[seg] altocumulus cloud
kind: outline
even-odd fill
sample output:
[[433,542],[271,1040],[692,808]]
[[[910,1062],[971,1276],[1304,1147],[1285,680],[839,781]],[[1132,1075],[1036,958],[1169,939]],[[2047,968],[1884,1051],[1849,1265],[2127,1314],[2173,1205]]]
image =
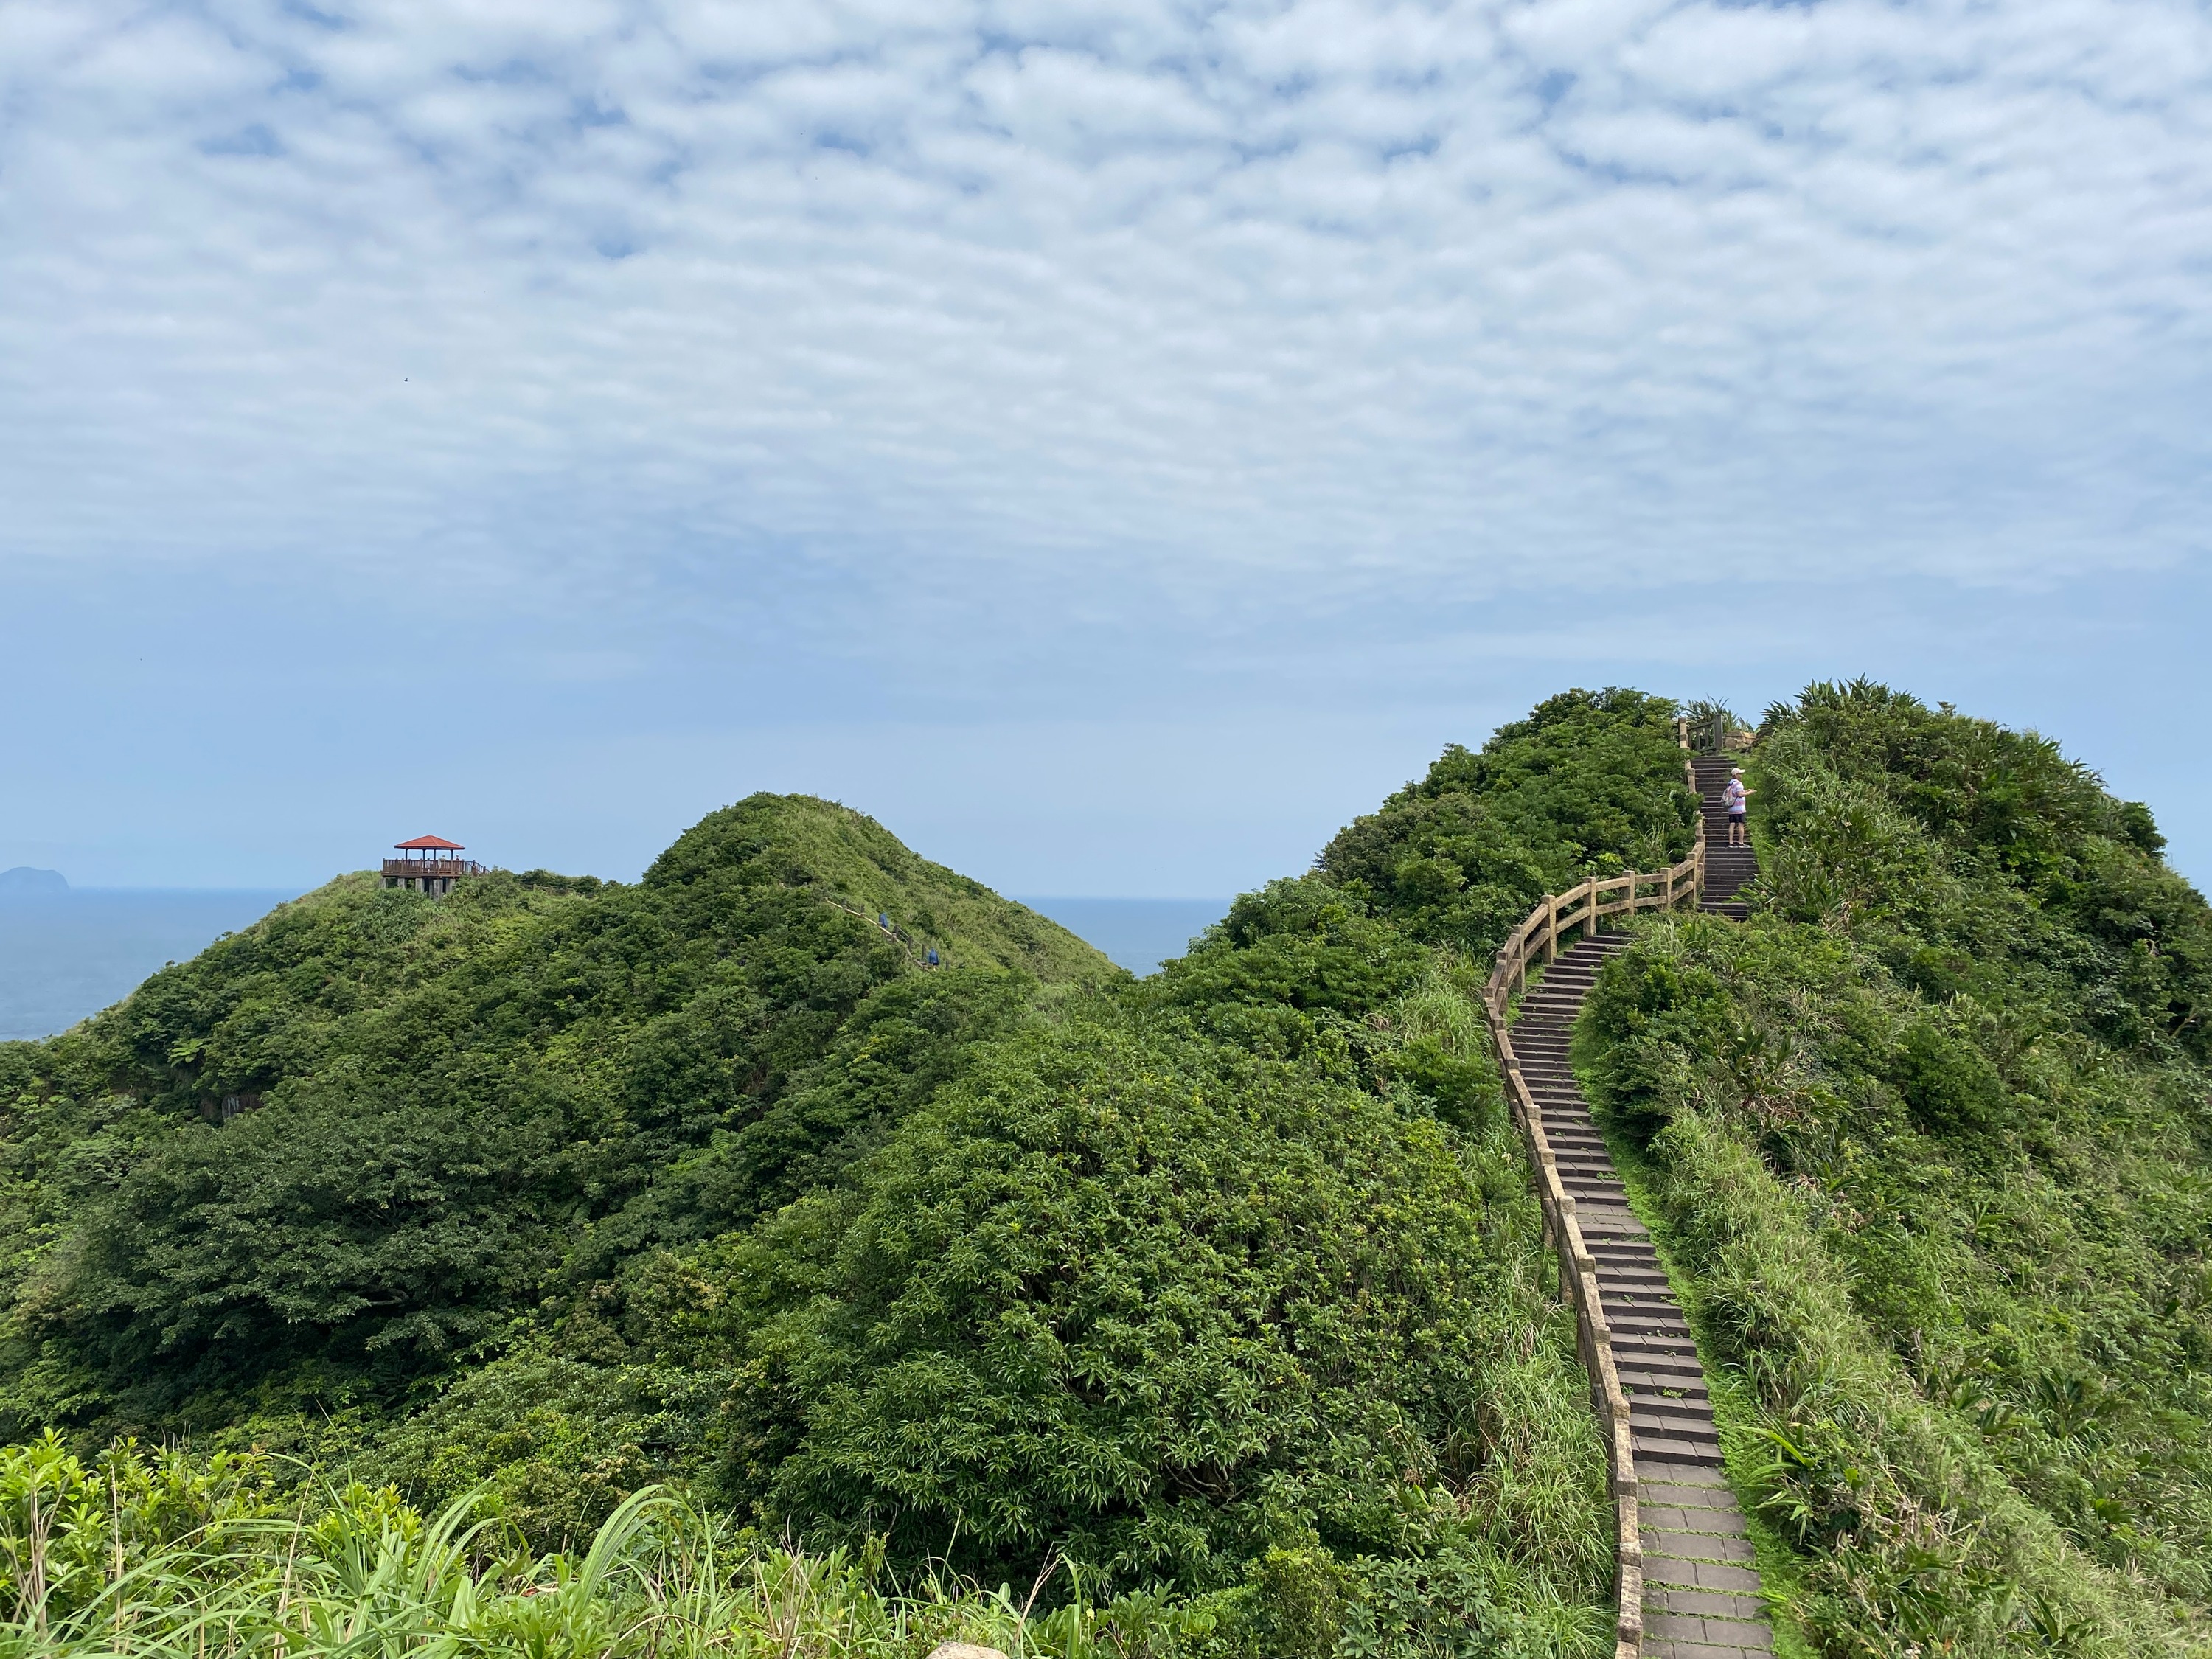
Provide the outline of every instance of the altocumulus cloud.
[[2010,579],[2185,560],[2212,517],[2205,409],[2212,351],[2212,16],[2190,0],[1744,5],[1650,0],[1169,4],[925,0],[705,4],[585,0],[204,0],[188,5],[0,0],[0,474],[5,557],[295,562],[434,552],[488,581],[680,599],[743,564],[913,595],[1078,580],[1107,610],[1140,592],[1204,599],[1266,571],[1278,592],[1322,601],[1354,584],[1634,583],[1672,561],[1820,580],[1847,570]]

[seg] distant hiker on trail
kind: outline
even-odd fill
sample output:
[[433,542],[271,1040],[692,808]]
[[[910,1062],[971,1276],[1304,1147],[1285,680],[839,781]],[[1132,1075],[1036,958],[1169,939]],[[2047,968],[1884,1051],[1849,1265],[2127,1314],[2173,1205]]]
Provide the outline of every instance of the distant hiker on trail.
[[1732,768],[1729,780],[1723,792],[1723,803],[1727,813],[1729,830],[1728,847],[1734,848],[1747,845],[1747,795],[1751,793],[1743,783],[1741,768]]

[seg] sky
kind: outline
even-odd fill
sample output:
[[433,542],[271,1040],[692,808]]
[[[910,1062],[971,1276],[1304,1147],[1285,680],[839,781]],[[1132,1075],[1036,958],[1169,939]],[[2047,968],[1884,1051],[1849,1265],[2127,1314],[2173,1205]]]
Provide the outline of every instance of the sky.
[[1302,868],[1330,833],[1431,760],[1565,686],[1618,684],[1757,711],[1813,680],[1864,674],[2053,738],[2158,813],[2184,872],[2212,882],[2204,629],[2212,608],[2212,15],[2199,0],[1748,5],[1686,0],[811,3],[0,0],[0,863],[58,867],[80,885],[307,886],[429,830],[498,863],[632,877],[699,815],[759,788],[825,793],[873,814],[916,848],[1009,892],[1218,896]]

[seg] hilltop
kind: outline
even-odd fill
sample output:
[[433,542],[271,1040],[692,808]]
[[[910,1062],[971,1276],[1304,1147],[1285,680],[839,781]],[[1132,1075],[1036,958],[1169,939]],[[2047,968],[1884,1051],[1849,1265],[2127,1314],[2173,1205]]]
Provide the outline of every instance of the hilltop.
[[[1064,929],[914,854],[861,814],[811,798],[757,796],[703,819],[630,886],[534,872],[484,876],[439,902],[344,876],[154,977],[119,1005],[51,1043],[0,1047],[0,1098],[19,1178],[5,1194],[8,1387],[0,1403],[15,1425],[76,1419],[143,1428],[227,1422],[296,1396],[388,1401],[443,1371],[597,1261],[738,1222],[790,1195],[805,1168],[834,1166],[939,1079],[949,1050],[1053,991],[1119,973]],[[892,1079],[865,1097],[824,1079],[823,1064],[842,1039],[895,1060]]]
[[1049,985],[1094,981],[1115,972],[1098,951],[1058,925],[967,877],[919,857],[873,819],[843,805],[808,796],[758,794],[709,816],[681,836],[646,872],[641,885],[655,890],[700,887],[721,891],[774,883],[814,891],[872,917],[886,916],[913,955],[937,947],[946,966],[1005,969],[1030,975]]

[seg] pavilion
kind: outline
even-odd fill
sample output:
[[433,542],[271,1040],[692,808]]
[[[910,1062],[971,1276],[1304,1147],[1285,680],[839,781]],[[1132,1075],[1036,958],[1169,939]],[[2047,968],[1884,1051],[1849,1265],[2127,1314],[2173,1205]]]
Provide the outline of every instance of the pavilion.
[[402,856],[383,860],[383,884],[386,889],[399,888],[440,896],[450,893],[457,878],[484,873],[482,864],[457,856],[465,850],[463,845],[431,834],[396,843],[393,849]]

